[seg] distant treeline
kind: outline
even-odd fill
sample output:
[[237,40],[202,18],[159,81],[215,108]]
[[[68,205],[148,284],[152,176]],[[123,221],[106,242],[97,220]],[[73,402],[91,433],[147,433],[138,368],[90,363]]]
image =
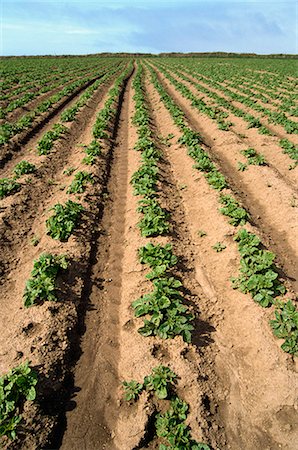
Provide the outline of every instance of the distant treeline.
[[253,53],[245,53],[223,52],[191,52],[187,53],[175,52],[154,54],[150,53],[127,53],[123,52],[115,53],[107,53],[105,52],[103,53],[80,55],[35,55],[13,56],[6,56],[1,58],[62,58],[69,57],[69,58],[84,57],[137,57],[185,57],[220,58],[273,58],[280,59],[284,58],[291,59],[298,59],[298,54],[268,54],[264,55]]
[[268,54],[264,55],[253,53],[244,53],[222,52],[198,52],[184,53],[172,52],[170,53],[161,53],[158,55],[153,55],[151,56],[170,57],[199,57],[210,58],[214,57],[227,58],[287,58],[298,59],[298,54]]
[[157,56],[162,56],[171,57],[199,57],[210,58],[214,57],[227,58],[285,58],[298,59],[298,55],[292,54],[268,54],[264,55],[252,53],[243,53],[221,52],[202,52],[180,53],[175,52],[171,53],[162,53]]

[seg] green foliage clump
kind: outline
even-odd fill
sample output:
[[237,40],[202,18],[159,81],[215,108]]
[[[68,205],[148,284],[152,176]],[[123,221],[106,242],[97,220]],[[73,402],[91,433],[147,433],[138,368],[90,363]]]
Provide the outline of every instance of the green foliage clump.
[[134,308],[136,317],[151,316],[150,319],[144,319],[144,326],[138,330],[141,335],[146,336],[155,335],[163,339],[173,338],[177,335],[181,335],[186,342],[191,342],[191,331],[195,328],[190,324],[194,317],[189,311],[187,307],[183,304],[183,298],[180,291],[183,284],[179,280],[173,277],[161,277],[153,280],[153,284],[154,288],[153,292],[144,295],[132,303],[132,307]]
[[46,224],[47,232],[53,239],[57,239],[61,241],[67,241],[75,228],[77,224],[83,210],[84,210],[83,206],[78,203],[69,200],[63,205],[59,203],[55,205],[52,209],[54,212],[53,216],[47,219]]
[[13,171],[15,175],[15,178],[18,178],[24,174],[34,173],[36,170],[36,169],[35,165],[25,160],[22,160],[24,161],[20,161],[14,168]]
[[29,307],[36,303],[39,300],[57,301],[56,292],[56,277],[61,269],[67,269],[68,265],[65,255],[54,255],[47,253],[40,255],[39,260],[34,261],[34,265],[31,274],[31,278],[27,281],[23,297],[25,307]]
[[93,140],[85,149],[86,156],[84,157],[82,162],[85,164],[89,165],[93,165],[95,162],[97,157],[100,156],[101,152],[101,146],[99,142],[95,140]]
[[230,217],[229,223],[235,226],[241,225],[245,225],[245,224],[250,218],[249,214],[247,212],[244,208],[240,207],[239,203],[230,195],[225,195],[221,194],[219,199],[220,203],[224,205],[224,207],[220,208],[219,211],[224,215],[228,217]]
[[298,164],[298,146],[291,142],[287,139],[281,139],[279,142],[280,146],[284,149],[283,153],[287,154],[290,158],[294,160],[296,165]]
[[211,247],[217,252],[222,252],[225,248],[226,250],[226,245],[221,243],[222,242],[218,242],[213,246]]
[[269,251],[260,248],[260,239],[255,235],[242,228],[234,238],[238,243],[238,247],[241,257],[240,277],[236,278],[232,278],[233,287],[238,289],[245,293],[250,293],[255,301],[259,303],[261,306],[266,307],[274,303],[274,298],[279,295],[285,293],[285,288],[278,279],[278,273],[274,264],[275,254]]
[[88,183],[94,183],[94,180],[93,175],[85,171],[80,171],[75,174],[75,175],[74,179],[66,192],[71,194],[78,193],[83,193],[85,190]]
[[35,387],[37,383],[37,374],[29,367],[29,363],[27,362],[14,368],[4,375],[0,377],[0,437],[5,436],[11,439],[15,439],[17,434],[17,427],[23,418],[20,414],[20,409],[26,400],[33,401],[36,397],[36,392]]
[[144,378],[143,384],[136,381],[123,382],[124,390],[124,398],[128,401],[137,400],[141,392],[145,390],[155,395],[158,400],[158,406],[163,401],[169,399],[170,403],[169,408],[163,413],[160,412],[156,415],[154,424],[155,428],[155,435],[167,443],[160,443],[159,450],[211,450],[208,445],[194,441],[191,436],[191,432],[190,428],[186,423],[189,409],[189,405],[175,394],[175,387],[177,379],[177,375],[168,367],[161,365],[152,369],[152,373]]
[[39,155],[47,155],[53,147],[54,146],[54,142],[60,138],[61,136],[67,132],[67,128],[63,126],[64,125],[58,123],[53,126],[53,129],[46,132],[38,143],[37,149]]
[[275,319],[270,321],[270,324],[273,330],[274,335],[279,338],[284,339],[284,343],[280,346],[284,351],[293,355],[298,356],[298,312],[294,304],[290,299],[286,302],[276,301],[275,306]]
[[133,400],[133,401],[137,400],[139,396],[143,389],[143,384],[136,382],[138,381],[133,380],[129,382],[124,381],[123,383],[124,391],[124,398],[126,401],[130,401]]
[[149,198],[145,198],[139,202],[140,205],[137,210],[145,215],[143,217],[138,224],[139,229],[140,228],[142,236],[147,237],[151,237],[166,234],[169,230],[169,223],[167,220],[170,214],[160,206],[156,199]]
[[167,244],[164,246],[159,245],[154,245],[151,243],[149,243],[139,249],[139,259],[142,264],[146,264],[153,269],[146,277],[149,279],[152,279],[160,277],[166,274],[166,271],[171,267],[175,266],[178,260],[177,256],[173,254],[171,244]]
[[159,450],[210,450],[210,447],[206,444],[198,443],[192,439],[190,427],[185,423],[188,414],[189,406],[185,401],[176,396],[171,399],[170,408],[164,413],[160,413],[157,415],[155,424],[157,436],[166,440],[168,444],[162,444],[159,446]]
[[21,185],[13,179],[9,178],[4,178],[0,179],[0,199],[2,199],[6,197],[7,196],[11,195],[16,192],[20,189]]
[[264,156],[260,154],[257,153],[255,149],[251,148],[249,148],[240,152],[247,158],[248,165],[265,165],[267,164]]

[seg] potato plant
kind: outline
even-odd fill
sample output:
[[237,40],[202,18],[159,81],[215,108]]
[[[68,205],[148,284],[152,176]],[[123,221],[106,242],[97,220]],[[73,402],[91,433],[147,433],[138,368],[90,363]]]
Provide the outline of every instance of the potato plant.
[[[158,412],[155,416],[154,421],[154,435],[161,439],[162,443],[158,446],[160,450],[182,449],[185,450],[210,450],[210,447],[206,444],[196,442],[191,436],[191,430],[187,423],[189,405],[176,394],[177,375],[167,366],[160,365],[152,369],[152,373],[144,378],[142,384],[134,380],[127,382],[123,381],[124,393],[124,397],[126,401],[137,401],[143,390],[151,394],[148,401],[153,402],[152,396],[156,397]],[[164,400],[168,403],[163,405]]]
[[33,164],[25,160],[24,160],[22,161],[21,161],[14,167],[13,172],[15,176],[16,179],[20,177],[25,174],[28,174],[36,172],[36,166]]
[[13,194],[18,191],[21,187],[20,183],[11,178],[4,178],[0,179],[0,199],[2,199],[8,196]]
[[71,235],[76,227],[84,209],[82,205],[78,203],[68,200],[64,205],[59,203],[55,205],[52,209],[54,213],[51,217],[47,219],[46,224],[47,234],[53,238],[64,242],[68,240]]
[[67,128],[61,124],[59,123],[58,123],[53,126],[53,129],[46,132],[43,136],[39,141],[37,147],[38,155],[47,155],[52,149],[56,140],[60,139],[61,136],[67,132]]
[[94,183],[94,179],[93,175],[85,171],[80,171],[75,174],[74,179],[67,190],[67,193],[72,194],[80,194],[84,192],[85,191],[88,184],[89,183],[93,184]]
[[54,255],[47,253],[41,254],[38,260],[34,261],[33,269],[31,273],[31,278],[27,281],[23,297],[25,307],[29,307],[35,304],[39,301],[57,301],[56,286],[56,279],[59,272],[63,269],[67,269],[68,265],[67,258],[63,255]]
[[254,300],[262,306],[267,307],[274,303],[274,298],[281,294],[284,294],[286,290],[284,286],[279,280],[279,276],[276,268],[274,264],[275,254],[261,248],[261,241],[257,236],[242,228],[237,234],[234,239],[238,243],[238,247],[241,258],[241,263],[240,274],[238,278],[232,278],[232,284],[234,288],[246,293],[250,293]]
[[38,381],[36,372],[29,366],[29,362],[26,362],[12,369],[6,374],[0,377],[0,437],[5,436],[12,440],[16,438],[17,434],[17,429],[22,419],[21,410],[25,401],[34,401],[36,397],[36,389],[35,387]]

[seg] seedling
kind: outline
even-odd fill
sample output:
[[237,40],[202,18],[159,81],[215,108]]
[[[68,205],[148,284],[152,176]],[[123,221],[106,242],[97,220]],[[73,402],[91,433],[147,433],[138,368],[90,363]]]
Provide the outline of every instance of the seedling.
[[38,245],[40,241],[40,239],[36,236],[34,235],[31,239],[31,243],[34,247]]
[[229,220],[229,223],[235,226],[241,225],[245,225],[245,224],[250,218],[249,214],[247,212],[244,208],[240,207],[239,203],[230,195],[225,195],[221,194],[219,200],[221,204],[226,205],[218,210],[224,215],[231,218],[231,220]]
[[172,146],[171,145],[170,141],[174,136],[175,135],[171,133],[166,136],[159,136],[159,138],[162,144],[168,147]]
[[13,170],[16,179],[17,179],[24,174],[34,173],[36,170],[36,169],[35,165],[30,163],[27,161],[23,160],[18,163]]
[[141,231],[142,236],[147,237],[162,235],[169,231],[169,224],[167,220],[169,216],[168,212],[161,208],[156,199],[152,199],[148,198],[140,201],[138,211],[143,213],[144,217],[139,221],[138,226]]
[[101,146],[99,142],[95,140],[93,140],[90,144],[90,145],[85,148],[85,150],[86,156],[84,157],[82,162],[85,164],[92,165],[95,163],[97,157],[100,156],[101,152]]
[[275,254],[260,248],[260,239],[255,235],[242,228],[233,239],[238,242],[238,247],[241,257],[240,277],[236,278],[232,278],[232,284],[234,289],[238,289],[245,293],[250,293],[255,301],[259,303],[261,306],[266,307],[270,305],[274,302],[274,298],[279,295],[285,293],[285,288],[278,279],[278,273],[274,264]]
[[55,205],[52,209],[54,211],[54,215],[47,219],[46,224],[47,232],[53,239],[57,239],[61,241],[67,241],[75,228],[77,224],[83,210],[84,210],[83,206],[75,202],[69,200],[63,205],[59,203]]
[[48,181],[48,185],[51,186],[58,185],[58,181],[57,183],[54,179],[49,179]]
[[238,162],[238,171],[245,171],[247,168],[248,166],[249,165],[241,162]]
[[66,168],[63,172],[63,174],[68,175],[66,176],[70,176],[76,169],[73,167],[68,167],[70,168]]
[[75,175],[74,179],[67,191],[67,193],[83,193],[86,189],[87,184],[90,183],[94,183],[94,180],[93,175],[85,171],[80,171],[75,174]]
[[66,133],[68,129],[64,126],[63,125],[58,123],[53,126],[53,129],[45,133],[42,138],[38,143],[37,149],[39,155],[47,155],[53,147],[54,146],[54,142],[59,139],[62,135]]
[[142,264],[148,264],[153,270],[145,277],[151,279],[152,279],[164,276],[167,270],[172,267],[177,263],[178,259],[172,252],[172,248],[171,244],[166,244],[163,248],[160,244],[155,246],[150,243],[139,249],[139,259]]
[[220,252],[224,250],[225,248],[226,250],[226,245],[222,244],[221,242],[217,242],[214,246],[211,247],[217,252]]
[[206,178],[209,184],[215,189],[220,191],[228,187],[227,183],[224,176],[218,171],[216,170],[214,170],[207,173],[204,175]]
[[133,380],[129,382],[124,381],[123,384],[124,389],[125,393],[124,394],[124,398],[126,401],[130,401],[133,400],[133,401],[137,400],[139,396],[143,389],[143,384],[139,383],[136,381]]
[[146,315],[151,315],[150,319],[144,319],[144,326],[138,330],[141,335],[145,336],[156,335],[163,339],[173,338],[177,335],[181,335],[186,342],[191,342],[191,331],[195,328],[190,324],[194,317],[189,311],[187,307],[183,305],[183,298],[180,292],[182,283],[174,277],[155,278],[153,282],[154,288],[153,292],[144,295],[132,303],[132,306],[135,310],[135,316],[140,317]]
[[176,381],[177,375],[169,368],[161,365],[152,369],[152,374],[144,378],[144,386],[148,392],[153,391],[159,399],[167,399]]
[[252,148],[247,149],[240,152],[247,158],[247,160],[249,165],[265,165],[267,164],[264,156],[260,154],[259,154]]
[[170,446],[161,444],[159,448],[161,450],[179,449],[188,450],[210,450],[210,448],[207,444],[198,443],[191,438],[191,431],[189,427],[185,422],[187,418],[189,407],[189,405],[178,397],[171,398],[171,400],[169,409],[164,413],[159,413],[156,417],[155,428],[156,426],[156,433],[158,437],[165,439]]
[[61,122],[70,122],[74,120],[77,113],[79,109],[79,105],[77,104],[75,104],[75,105],[69,108],[62,112],[61,117],[60,115]]
[[[151,375],[145,377],[142,384],[136,381],[126,382],[123,383],[124,389],[124,398],[129,401],[137,399],[141,391],[145,389],[155,395],[158,399],[157,408],[164,410],[163,406],[159,407],[159,404],[166,399],[170,399],[170,408],[163,413],[159,412],[155,418],[155,427],[156,435],[166,441],[169,446],[161,443],[159,447],[160,450],[168,450],[173,449],[178,450],[211,450],[207,444],[198,443],[191,438],[191,431],[189,427],[186,423],[189,409],[189,405],[177,396],[175,392],[175,387],[177,376],[169,367],[163,366],[158,366],[152,370]],[[130,393],[132,389],[133,393],[131,397]]]
[[0,437],[5,436],[13,440],[17,435],[17,427],[23,418],[19,413],[20,408],[21,408],[26,400],[31,401],[35,400],[36,396],[36,392],[35,387],[37,383],[37,374],[29,367],[29,363],[26,362],[14,368],[0,378]]
[[7,196],[11,195],[18,191],[21,187],[21,185],[13,179],[9,178],[3,178],[1,179],[0,180],[0,199],[2,199]]
[[295,162],[292,166],[296,167],[298,163],[298,146],[291,142],[287,139],[281,139],[279,142],[280,146],[284,149],[283,153],[287,154],[291,159],[295,160]]
[[46,253],[40,256],[39,260],[34,261],[34,265],[31,274],[31,278],[27,281],[23,297],[25,307],[29,307],[35,304],[39,300],[46,300],[55,301],[57,300],[56,293],[56,278],[60,270],[67,268],[68,264],[65,256],[59,255],[58,256]]
[[276,301],[275,320],[271,320],[270,324],[273,330],[274,335],[280,338],[285,340],[281,347],[285,352],[298,356],[298,312],[295,306],[291,300],[290,300],[285,303],[280,301]]

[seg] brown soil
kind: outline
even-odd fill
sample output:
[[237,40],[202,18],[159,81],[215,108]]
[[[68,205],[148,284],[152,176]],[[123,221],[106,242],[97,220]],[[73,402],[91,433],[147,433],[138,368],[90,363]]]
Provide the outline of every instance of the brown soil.
[[296,209],[293,205],[297,195],[295,190],[269,166],[250,166],[248,170],[239,173],[237,165],[243,145],[232,133],[219,130],[214,122],[191,107],[189,101],[183,97],[170,83],[166,78],[159,74],[160,78],[170,94],[185,113],[192,127],[200,132],[209,152],[221,168],[222,172],[226,177],[236,193],[252,216],[254,224],[266,234],[265,240],[270,243],[270,247],[277,253],[282,267],[289,278],[296,287],[298,286],[296,268],[297,251],[296,242],[297,224]]
[[[30,137],[26,144],[7,161],[2,175],[9,175],[14,165],[25,157],[39,167],[30,184],[25,176],[21,191],[3,200],[1,208],[2,273],[0,327],[0,375],[28,358],[39,374],[38,395],[36,403],[27,402],[22,413],[24,418],[17,440],[11,443],[4,440],[5,450],[59,449],[68,450],[157,450],[161,442],[154,434],[151,423],[157,407],[144,392],[136,404],[124,402],[121,381],[134,379],[140,381],[160,364],[167,365],[178,375],[177,394],[191,406],[188,421],[194,439],[207,443],[215,450],[296,450],[297,435],[297,361],[280,349],[281,341],[274,337],[268,322],[272,317],[272,308],[262,309],[250,297],[231,288],[230,277],[237,276],[239,269],[239,254],[233,238],[236,230],[218,210],[218,193],[209,187],[205,178],[193,166],[193,161],[178,141],[181,134],[159,98],[146,72],[146,93],[156,145],[161,149],[159,196],[161,205],[169,211],[171,230],[168,236],[150,239],[142,237],[139,230],[138,198],[134,194],[130,179],[141,163],[140,154],[134,150],[138,132],[131,120],[135,111],[131,74],[125,82],[117,106],[117,118],[111,125],[111,138],[106,142],[97,166],[82,165],[83,147],[92,141],[92,128],[98,112],[104,105],[111,81],[97,91],[50,155],[41,158],[35,155],[36,142],[59,118],[55,115]],[[275,166],[270,140],[265,141],[264,152],[270,163],[268,167],[251,167],[245,172],[237,172],[237,161],[244,142],[232,132],[220,132],[212,121],[199,114],[159,75],[164,85],[185,112],[190,125],[202,134],[205,149],[227,177],[231,188],[226,191],[234,194],[251,213],[252,223],[246,227],[261,236],[263,242],[277,253],[277,260],[291,297],[294,283],[295,234],[294,179],[290,178],[280,158],[280,167]],[[138,261],[137,250],[150,241],[154,243],[171,243],[179,262],[173,273],[182,281],[184,300],[195,316],[192,344],[187,344],[179,337],[169,340],[141,336],[137,331],[144,321],[135,317],[130,303],[151,290],[152,284],[145,277],[147,270]],[[48,302],[26,309],[22,305],[23,290],[35,260],[43,252],[66,254],[70,262],[69,267],[59,278],[59,302]],[[62,243],[46,235],[45,222],[53,205],[70,198],[83,204],[85,211],[79,226],[68,242]],[[69,166],[92,172],[97,181],[81,195],[68,195],[65,190],[73,179],[62,172]],[[217,242],[225,243],[227,249],[217,254],[211,247]],[[33,236],[40,238],[36,248],[30,243]],[[255,144],[255,136],[248,135],[249,146]],[[166,146],[165,139],[171,132],[174,136]],[[198,230],[207,232],[200,238]]]
[[[0,372],[4,373],[21,361],[29,359],[34,367],[38,368],[40,382],[39,389],[38,406],[29,408],[23,413],[26,433],[19,432],[23,449],[45,447],[56,433],[55,426],[61,414],[61,408],[69,391],[71,382],[70,370],[78,350],[78,327],[87,305],[84,301],[84,293],[88,285],[90,261],[94,245],[93,241],[98,220],[101,216],[101,208],[109,160],[110,146],[104,149],[102,158],[94,172],[96,180],[94,187],[90,186],[84,195],[72,195],[72,200],[80,200],[85,209],[80,229],[65,244],[54,240],[45,234],[45,220],[50,215],[49,208],[58,202],[63,202],[68,198],[64,188],[70,184],[71,178],[62,173],[68,163],[81,170],[86,168],[81,162],[84,155],[82,147],[76,144],[89,144],[92,139],[92,128],[97,113],[107,98],[102,92],[94,97],[81,114],[66,145],[62,143],[60,149],[67,150],[62,155],[58,151],[52,154],[51,163],[43,170],[54,179],[54,184],[48,185],[46,180],[37,180],[34,191],[31,186],[25,196],[17,202],[17,206],[2,226],[5,233],[5,258],[8,276],[4,277],[1,287],[1,297],[3,308],[1,312],[1,332],[0,345],[1,350]],[[22,296],[26,280],[30,277],[33,261],[44,251],[54,253],[66,253],[70,261],[70,267],[60,279],[60,297],[65,300],[54,304],[47,302],[41,305],[27,309],[22,306]],[[32,246],[31,239],[34,235],[40,239],[36,247]],[[20,448],[20,440],[7,447],[15,449]]]
[[[208,185],[205,179],[192,168],[192,159],[186,155],[186,149],[175,143],[180,135],[171,118],[161,103],[151,85],[148,89],[157,122],[162,135],[174,134],[173,143],[166,153],[172,168],[177,185],[183,186],[181,195],[191,239],[195,249],[194,258],[197,279],[204,291],[199,303],[203,318],[207,316],[216,330],[212,335],[214,344],[199,350],[213,366],[215,374],[213,382],[208,381],[211,392],[210,396],[217,407],[218,418],[225,427],[227,443],[220,448],[270,449],[284,448],[293,450],[298,436],[295,429],[297,405],[295,399],[297,367],[293,364],[291,358],[281,353],[268,325],[268,312],[256,305],[249,296],[233,290],[228,280],[238,272],[239,264],[239,257],[236,246],[232,239],[235,230],[218,211],[217,195]],[[222,253],[216,253],[212,248],[215,242],[222,242],[228,246]],[[208,234],[204,237],[198,237],[198,230],[204,230]]]
[[[104,448],[113,449],[109,430],[113,428],[117,407],[115,395],[118,385],[117,367],[119,359],[119,306],[121,297],[122,273],[124,218],[126,207],[126,191],[128,182],[127,173],[127,150],[130,143],[128,136],[128,109],[131,102],[131,81],[129,81],[124,97],[120,116],[119,129],[113,151],[112,167],[107,192],[108,199],[106,203],[102,221],[99,229],[100,233],[90,279],[89,307],[87,312],[85,321],[86,331],[81,344],[82,356],[78,362],[75,373],[75,388],[71,403],[76,405],[75,409],[70,407],[66,415],[67,426],[62,443],[62,449],[79,448]],[[108,429],[106,423],[110,425]]]
[[[241,118],[229,113],[229,119],[233,124],[231,128],[226,132],[230,137],[232,131],[237,138],[236,142],[243,145],[242,149],[253,148],[265,156],[267,162],[275,172],[281,176],[286,183],[290,183],[294,189],[297,189],[298,175],[296,170],[289,170],[290,164],[293,164],[293,160],[289,158],[289,156],[283,153],[283,151],[279,144],[280,139],[274,136],[260,135],[256,128],[247,129],[247,123]],[[209,105],[213,103],[212,99],[201,93],[190,83],[183,81],[173,74],[172,76],[185,84],[192,93],[199,96],[201,98]],[[245,162],[245,158],[239,154],[239,161]],[[292,140],[293,135],[287,137]]]
[[[263,115],[257,111],[247,106],[240,102],[232,100],[228,95],[220,91],[219,89],[211,87],[209,83],[205,83],[196,79],[187,73],[184,74],[191,80],[200,84],[204,87],[209,89],[212,92],[214,92],[230,102],[231,104],[245,112],[250,114],[257,118],[261,119],[261,123],[267,127],[270,131],[280,139],[285,138],[292,140],[296,144],[298,144],[298,136],[293,134],[288,134],[281,125],[269,123],[267,118]],[[234,122],[235,116],[227,109],[222,106],[219,107],[227,112],[232,122]],[[204,96],[204,101],[208,99],[208,96],[203,94],[199,91],[200,96]],[[190,84],[189,84],[183,80],[179,79],[179,81],[185,83],[189,88]],[[173,76],[178,78],[174,73]],[[243,121],[241,118],[236,118],[239,119]],[[246,126],[247,129],[247,123]]]
[[[101,86],[85,107],[80,111],[76,120],[69,125],[69,133],[55,144],[54,151],[45,156],[37,156],[36,151],[36,145],[43,133],[52,128],[53,124],[59,121],[59,117],[55,117],[38,135],[31,140],[13,160],[8,162],[1,176],[10,176],[15,165],[24,158],[37,167],[37,172],[33,175],[26,175],[21,178],[22,186],[20,191],[14,195],[6,198],[2,201],[0,235],[3,242],[2,250],[1,271],[2,277],[20,263],[24,251],[23,246],[24,239],[30,247],[30,240],[34,235],[38,235],[34,221],[42,216],[45,210],[53,204],[52,195],[58,196],[58,201],[65,197],[65,191],[71,179],[61,172],[68,166],[77,168],[82,165],[79,158],[82,158],[82,148],[80,144],[89,144],[93,125],[98,108],[103,106],[108,89],[114,81],[110,80],[105,86]],[[86,140],[86,133],[89,138]],[[32,180],[28,184],[28,179]]]
[[48,111],[36,117],[33,124],[32,128],[25,130],[12,138],[10,142],[0,147],[0,168],[4,168],[7,162],[11,160],[17,154],[25,148],[36,145],[41,136],[47,131],[59,120],[58,115],[66,109],[74,104],[85,89],[93,84],[100,77],[96,77],[92,80],[86,83],[75,91],[67,98],[63,98]]

